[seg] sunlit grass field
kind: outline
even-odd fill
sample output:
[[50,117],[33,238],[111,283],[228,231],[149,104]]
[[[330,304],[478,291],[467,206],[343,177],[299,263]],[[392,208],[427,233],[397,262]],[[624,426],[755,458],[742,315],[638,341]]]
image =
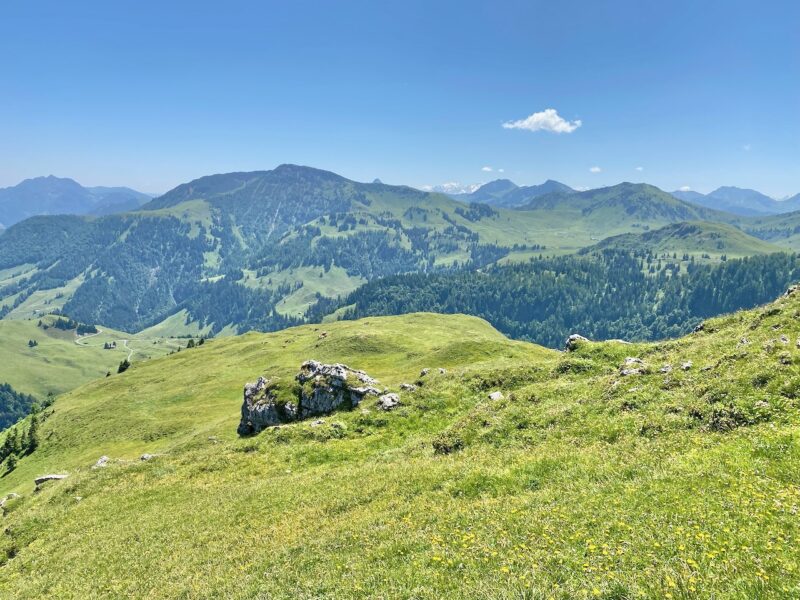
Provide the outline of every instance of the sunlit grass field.
[[[58,398],[41,428],[42,446],[0,480],[0,491],[22,494],[4,506],[0,596],[19,598],[149,597],[154,598],[795,598],[800,596],[800,435],[797,410],[800,391],[800,293],[769,306],[707,321],[704,330],[682,339],[654,344],[582,343],[575,352],[561,353],[504,338],[486,323],[473,317],[421,314],[328,324],[210,341],[203,346],[134,366],[126,373],[89,384]],[[295,422],[242,440],[236,435],[243,383],[265,374],[289,386],[301,362],[309,357],[365,370],[393,391],[403,382],[420,382],[417,392],[401,392],[402,407],[391,412],[377,410],[374,400],[324,418],[322,426]],[[33,494],[32,478],[49,472],[70,474]],[[626,357],[641,358],[638,375],[619,374]],[[112,458],[106,469],[90,468],[102,454]],[[157,455],[146,463],[137,459],[144,452]],[[499,389],[503,400],[487,399]]]

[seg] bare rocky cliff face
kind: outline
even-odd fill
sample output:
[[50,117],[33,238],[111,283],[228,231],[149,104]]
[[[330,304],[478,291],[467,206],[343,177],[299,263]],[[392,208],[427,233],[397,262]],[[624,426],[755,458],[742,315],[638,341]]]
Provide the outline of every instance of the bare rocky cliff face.
[[288,400],[279,397],[277,384],[272,380],[261,377],[255,382],[245,384],[244,389],[241,420],[237,430],[240,435],[250,435],[260,432],[265,428],[314,416],[327,414],[340,409],[351,409],[359,405],[367,395],[378,395],[382,392],[376,387],[377,381],[362,371],[355,370],[341,364],[326,364],[311,360],[303,363],[295,379],[300,384],[296,396]]

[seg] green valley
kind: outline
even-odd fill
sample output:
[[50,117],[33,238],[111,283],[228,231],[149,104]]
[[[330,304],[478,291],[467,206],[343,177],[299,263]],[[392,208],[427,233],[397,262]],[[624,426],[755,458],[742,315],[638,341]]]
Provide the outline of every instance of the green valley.
[[49,397],[65,392],[97,378],[103,377],[109,372],[115,373],[122,360],[138,361],[160,356],[186,346],[187,340],[183,340],[152,336],[145,333],[134,335],[100,327],[97,334],[77,335],[75,329],[65,330],[56,328],[52,324],[60,318],[49,315],[37,320],[0,320],[0,383],[7,383],[17,390],[34,396],[42,401]]

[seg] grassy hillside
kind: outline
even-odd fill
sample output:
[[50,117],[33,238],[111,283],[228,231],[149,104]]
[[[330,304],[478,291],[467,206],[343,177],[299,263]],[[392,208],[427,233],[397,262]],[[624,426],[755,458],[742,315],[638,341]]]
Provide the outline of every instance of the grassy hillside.
[[739,227],[751,235],[794,250],[800,250],[800,210],[790,213],[771,216],[744,218],[736,223]]
[[615,249],[639,253],[668,254],[677,254],[680,259],[685,253],[696,258],[704,255],[713,258],[718,258],[723,255],[731,258],[773,253],[781,251],[781,247],[746,234],[736,227],[721,223],[699,222],[673,224],[654,230],[638,234],[625,234],[608,238],[585,251]]
[[[124,374],[90,384],[60,397],[41,427],[41,447],[0,480],[1,489],[24,494],[5,505],[0,592],[5,597],[298,598],[788,598],[800,595],[800,528],[796,514],[800,499],[798,412],[800,292],[761,308],[710,320],[698,334],[658,344],[583,343],[567,354],[508,340],[477,318],[423,314],[340,323],[312,326],[213,341],[204,346],[138,365]],[[424,378],[419,391],[402,393],[403,407],[386,414],[369,401],[354,411],[336,413],[317,426],[304,422],[279,427],[247,439],[236,438],[242,383],[265,373],[287,386],[302,360],[340,361],[368,371],[389,387],[417,379],[422,367],[447,367]],[[51,471],[70,475],[32,495],[32,477]],[[105,469],[89,468],[103,453],[112,459]],[[147,462],[135,460],[143,451],[159,455]],[[488,392],[501,389],[503,400],[488,400]],[[623,377],[621,367],[637,371]]]
[[[137,361],[152,357],[162,356],[186,344],[186,340],[173,340],[145,335],[132,335],[101,327],[98,335],[77,336],[74,330],[66,331],[50,327],[46,330],[38,326],[39,320],[0,320],[0,383],[9,383],[17,390],[43,400],[49,395],[57,395],[97,378],[104,377],[108,371],[116,372],[119,363],[127,358]],[[56,319],[51,316],[45,316],[40,320],[45,324],[51,324]],[[116,348],[107,350],[103,348],[104,344],[116,342]],[[34,347],[28,347],[30,339],[38,344]]]

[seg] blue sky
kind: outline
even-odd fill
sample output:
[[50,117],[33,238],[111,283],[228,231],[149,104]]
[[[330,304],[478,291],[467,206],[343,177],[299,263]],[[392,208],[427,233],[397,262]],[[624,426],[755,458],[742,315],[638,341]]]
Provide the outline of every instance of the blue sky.
[[[159,193],[192,178],[216,172],[266,169],[287,161],[329,169],[351,178],[421,186],[453,181],[472,183],[504,176],[524,185],[555,178],[576,187],[595,187],[624,181],[647,181],[669,190],[685,186],[705,192],[723,184],[752,187],[778,197],[800,192],[800,2],[683,1],[403,2],[250,2],[40,1],[3,3],[0,7],[0,185],[11,185],[27,177],[49,174],[72,177],[87,185],[124,185]],[[552,108],[558,117],[532,120],[563,132],[502,127]]]

